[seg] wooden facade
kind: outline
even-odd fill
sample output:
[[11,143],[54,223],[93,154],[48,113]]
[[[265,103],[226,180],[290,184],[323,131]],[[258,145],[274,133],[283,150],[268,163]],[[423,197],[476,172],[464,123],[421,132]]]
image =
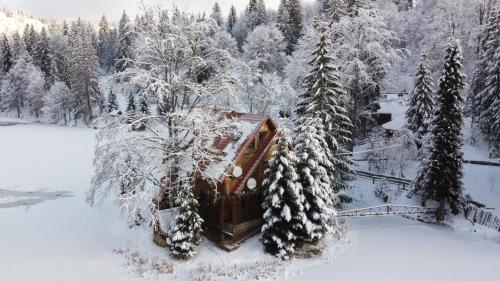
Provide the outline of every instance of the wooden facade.
[[[225,172],[218,178],[209,180],[205,177],[200,177],[196,182],[195,193],[200,203],[199,212],[204,221],[204,233],[207,238],[215,242],[222,248],[228,251],[236,249],[241,242],[255,234],[259,233],[263,222],[262,218],[263,214],[262,205],[263,200],[262,185],[264,171],[273,151],[277,134],[277,126],[269,116],[230,112],[230,117],[246,124],[247,133],[238,137],[242,139],[238,141],[232,136],[228,136],[223,139],[217,140],[214,144],[223,156],[227,147],[237,145],[236,152],[229,156],[234,159],[226,159],[231,164],[224,168]],[[239,173],[235,173],[233,169],[239,169]]]

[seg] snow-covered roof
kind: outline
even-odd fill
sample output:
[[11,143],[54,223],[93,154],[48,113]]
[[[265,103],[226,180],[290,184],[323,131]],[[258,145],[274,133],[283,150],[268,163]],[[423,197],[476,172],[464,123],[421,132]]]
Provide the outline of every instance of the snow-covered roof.
[[406,107],[405,96],[401,97],[391,97],[385,100],[380,101],[380,108],[378,112],[379,113],[387,114],[391,114],[391,121],[387,123],[382,125],[383,128],[390,130],[400,130],[404,126],[405,122],[405,114],[407,106]]
[[209,163],[204,170],[203,175],[208,178],[222,181],[226,171],[232,167],[235,160],[244,149],[246,145],[259,131],[260,127],[271,117],[264,115],[258,115],[233,112],[227,112],[223,115],[236,121],[237,127],[236,129],[231,131],[228,135],[222,138],[214,140],[212,146],[219,154],[223,156],[221,161]]

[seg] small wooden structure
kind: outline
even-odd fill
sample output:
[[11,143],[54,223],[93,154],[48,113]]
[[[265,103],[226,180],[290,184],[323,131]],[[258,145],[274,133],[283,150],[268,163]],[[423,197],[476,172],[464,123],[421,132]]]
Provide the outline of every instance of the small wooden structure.
[[[195,193],[199,202],[199,212],[204,221],[204,235],[225,250],[230,251],[237,249],[240,243],[246,239],[260,232],[263,221],[263,211],[262,206],[263,198],[262,189],[263,173],[274,149],[277,132],[277,126],[270,116],[233,112],[224,113],[227,118],[231,118],[240,124],[236,130],[214,141],[212,149],[224,159],[215,163],[209,163],[202,169],[203,173],[196,181]],[[160,245],[156,240],[161,240],[155,234],[155,242]]]

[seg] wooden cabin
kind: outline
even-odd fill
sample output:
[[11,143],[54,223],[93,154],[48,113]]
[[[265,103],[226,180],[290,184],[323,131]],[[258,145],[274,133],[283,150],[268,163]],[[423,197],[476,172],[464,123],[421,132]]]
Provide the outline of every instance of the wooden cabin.
[[250,237],[260,232],[263,221],[263,212],[262,205],[263,199],[262,188],[263,174],[274,148],[277,134],[277,126],[270,116],[231,112],[227,112],[227,117],[236,120],[240,125],[238,129],[224,137],[214,141],[213,145],[215,152],[222,156],[222,161],[207,164],[196,183],[195,193],[199,201],[199,212],[204,221],[204,235],[225,250],[230,251],[237,249],[240,243]]

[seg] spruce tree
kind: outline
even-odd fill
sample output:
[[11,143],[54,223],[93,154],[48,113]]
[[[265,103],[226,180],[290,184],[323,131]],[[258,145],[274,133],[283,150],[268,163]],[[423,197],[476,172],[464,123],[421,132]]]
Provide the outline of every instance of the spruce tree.
[[129,96],[127,106],[127,113],[131,114],[135,114],[136,110],[135,98],[133,93],[130,93]]
[[286,0],[281,0],[278,8],[276,22],[277,20],[277,26],[284,36],[288,31],[289,25],[288,27],[289,22],[288,5],[288,1]]
[[116,98],[116,94],[112,91],[110,91],[110,93],[108,97],[108,102],[107,107],[108,113],[109,113],[119,110]]
[[69,70],[69,65],[68,50],[70,47],[67,37],[59,34],[56,34],[51,37],[51,72],[50,77],[55,81],[60,81],[65,83],[67,87],[71,87],[71,74]]
[[23,38],[18,34],[16,33],[12,35],[12,42],[11,46],[12,54],[12,61],[14,62],[20,58],[22,57],[26,57],[27,52],[26,49]]
[[[489,17],[489,18],[480,40],[478,48],[479,52],[478,57],[476,60],[473,75],[470,83],[468,99],[467,103],[468,109],[468,113],[471,114],[474,119],[478,119],[479,123],[482,121],[480,117],[481,113],[486,109],[481,107],[485,104],[483,104],[481,93],[483,93],[485,88],[487,76],[487,70],[489,62],[492,58],[487,56],[488,52],[486,44],[489,40],[491,35],[494,33],[495,25],[493,20],[496,17]],[[493,10],[492,14],[496,13]]]
[[210,17],[215,20],[218,26],[221,27],[224,25],[224,22],[221,10],[219,5],[216,1],[212,9],[212,13],[211,13]]
[[5,74],[9,72],[13,65],[13,57],[11,48],[7,37],[4,33],[1,48],[1,65],[2,69],[1,70],[3,74]]
[[293,150],[292,145],[292,141],[289,135],[289,131],[285,128],[278,134],[276,150],[273,155],[264,174],[265,178],[263,182],[264,198],[263,208],[264,210],[264,224],[262,228],[262,240],[266,251],[273,255],[283,259],[288,259],[294,252],[298,244],[305,235],[305,223],[307,219],[304,207],[304,196],[302,191],[302,187],[298,181],[298,175],[295,168],[298,159]]
[[109,25],[107,21],[107,19],[105,15],[103,15],[99,23],[98,40],[97,53],[101,67],[105,67],[107,60],[109,50],[108,46],[109,42]]
[[119,41],[118,51],[116,65],[116,71],[121,72],[125,71],[131,64],[131,60],[133,56],[133,43],[134,37],[133,32],[133,28],[129,18],[124,11],[120,20],[119,25],[118,33]]
[[23,38],[26,49],[29,55],[32,55],[33,53],[33,48],[35,43],[36,37],[36,33],[33,25],[26,25],[24,30],[23,33]]
[[287,33],[284,35],[287,41],[287,54],[290,55],[295,51],[298,41],[301,37],[303,28],[302,21],[302,9],[301,5],[300,0],[288,0],[287,4],[289,21],[288,24],[289,28]]
[[140,107],[139,109],[141,114],[145,115],[149,115],[150,114],[149,103],[147,99],[147,97],[145,93],[142,93],[140,96]]
[[416,76],[415,87],[410,99],[409,106],[406,112],[407,127],[416,135],[418,141],[417,146],[420,150],[422,139],[427,133],[429,129],[430,117],[431,119],[434,108],[434,104],[432,94],[433,83],[429,65],[428,64],[427,55],[425,52],[421,58]]
[[323,5],[323,9],[322,11],[327,21],[331,23],[338,23],[342,17],[346,15],[347,13],[347,5],[345,0],[325,0],[323,1],[327,3]]
[[500,103],[500,15],[493,11],[488,22],[488,26],[486,30],[488,34],[485,43],[485,47],[483,56],[485,65],[484,74],[485,74],[483,87],[481,91],[478,95],[479,113],[479,117],[482,130],[490,144],[492,151],[492,157],[495,157],[500,147],[499,113],[500,109],[499,105]]
[[247,27],[250,31],[254,30],[257,26],[262,25],[267,23],[267,13],[264,1],[262,0],[250,0],[248,7],[247,5],[246,14],[248,22],[247,23]]
[[231,6],[230,12],[227,21],[227,31],[232,34],[233,29],[235,26],[238,19],[237,18],[237,13],[236,9],[233,4],[233,6]]
[[202,243],[202,230],[203,220],[199,215],[198,210],[199,204],[193,193],[194,180],[185,180],[185,182],[181,188],[175,202],[179,207],[179,212],[175,218],[174,224],[167,235],[167,246],[172,256],[179,259],[187,259],[191,258],[196,254],[195,250]]
[[327,143],[329,153],[325,154],[333,165],[333,169],[326,169],[330,177],[334,196],[340,196],[342,202],[350,202],[351,199],[342,192],[349,187],[355,173],[352,167],[353,163],[346,148],[350,145],[352,134],[352,124],[348,116],[347,105],[347,94],[340,82],[340,78],[338,68],[333,65],[333,59],[330,54],[330,44],[325,28],[320,28],[319,41],[316,46],[316,49],[312,52],[309,64],[312,70],[304,79],[304,86],[306,90],[299,97],[299,102],[297,106],[297,114],[299,123],[304,116],[312,116],[316,113],[321,120],[325,133],[325,142]]
[[430,199],[436,200],[439,204],[436,214],[436,220],[441,221],[445,218],[447,202],[453,214],[459,214],[459,206],[462,194],[462,178],[463,154],[462,149],[463,143],[462,136],[463,118],[461,109],[462,105],[462,98],[461,93],[464,87],[464,83],[465,75],[462,74],[462,57],[460,44],[458,40],[453,39],[447,47],[442,77],[439,83],[439,89],[437,95],[437,107],[434,113],[434,118],[432,122],[432,147],[430,153],[430,157],[421,171],[421,174],[415,188],[421,191],[423,204]]
[[52,81],[51,76],[51,63],[49,47],[49,39],[45,28],[42,28],[41,32],[38,36],[32,48],[34,53],[32,55],[33,59],[33,63],[41,69],[45,76],[45,78],[48,83]]
[[297,166],[297,172],[299,176],[299,181],[302,186],[305,200],[304,204],[307,220],[303,239],[307,242],[316,243],[326,235],[338,228],[338,224],[332,223],[333,211],[331,206],[335,204],[332,200],[330,184],[330,178],[327,171],[334,168],[327,155],[331,153],[325,140],[325,132],[323,127],[321,118],[317,116],[306,116],[301,118],[299,125],[295,128],[296,136],[296,141],[295,146],[299,160]]
[[78,115],[85,117],[86,124],[89,124],[94,116],[92,109],[94,105],[101,105],[103,99],[99,88],[98,75],[99,64],[95,48],[92,44],[90,27],[81,20],[79,20],[72,25],[72,30],[70,36],[70,55],[68,55],[71,90],[75,94],[76,104],[75,110],[78,112]]

